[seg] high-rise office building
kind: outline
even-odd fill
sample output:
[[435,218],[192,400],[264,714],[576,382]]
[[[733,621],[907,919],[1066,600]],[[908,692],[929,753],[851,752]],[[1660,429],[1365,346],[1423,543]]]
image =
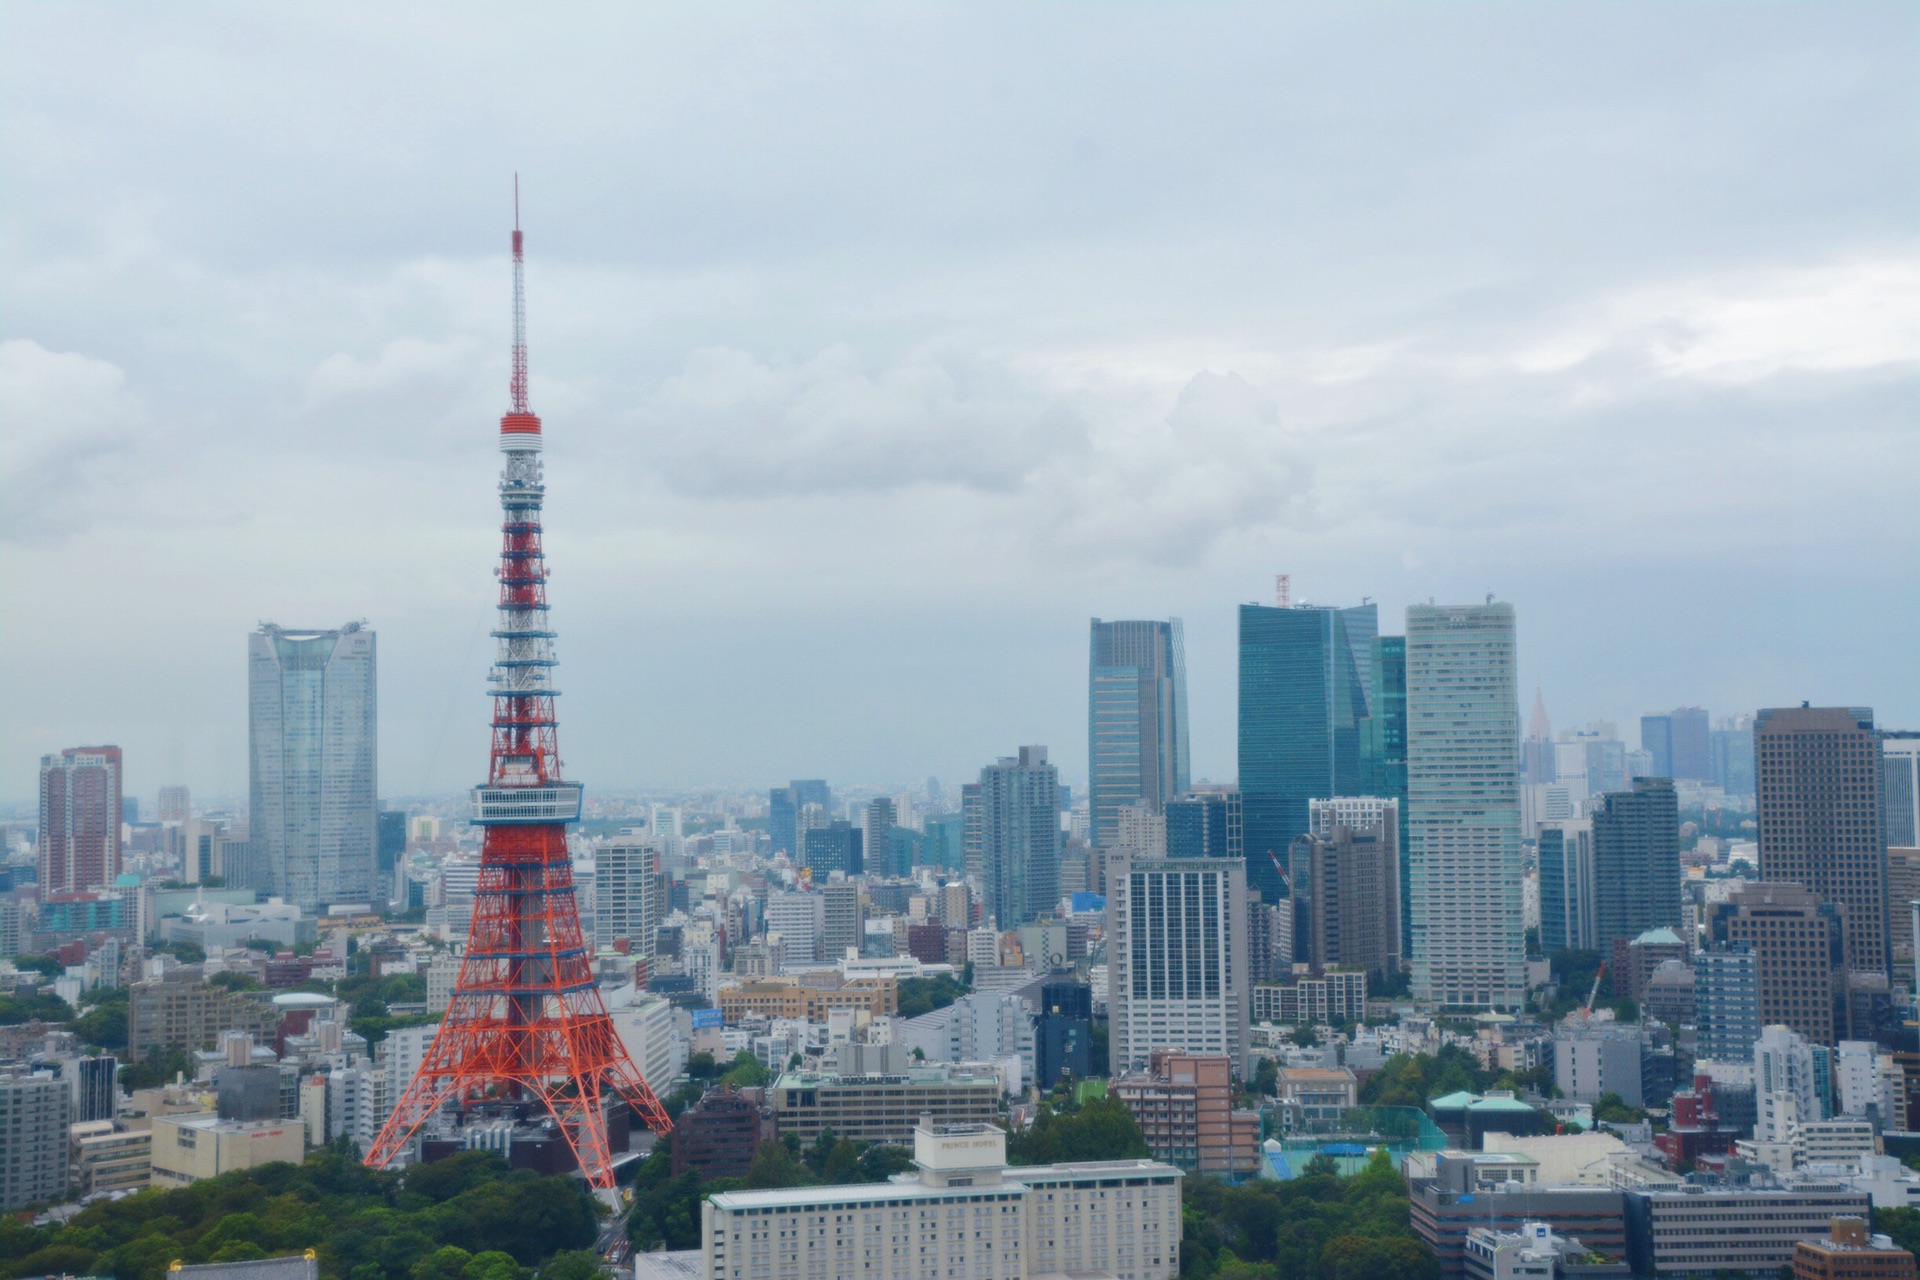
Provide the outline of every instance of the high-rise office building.
[[1166,855],[1174,857],[1244,857],[1244,841],[1242,800],[1236,787],[1187,792],[1169,802],[1165,814]]
[[404,856],[407,844],[407,828],[406,813],[395,810],[380,810],[376,818],[376,847],[375,880],[376,898],[380,892],[390,892],[395,880],[395,868]]
[[1397,801],[1388,799],[1357,797],[1312,800],[1310,810],[1311,832],[1296,838],[1291,849],[1290,878],[1294,910],[1296,958],[1320,968],[1361,968],[1380,975],[1398,971],[1401,961]]
[[40,765],[38,870],[40,895],[82,893],[111,888],[121,872],[122,752],[118,746],[72,748],[42,758]]
[[1886,842],[1891,847],[1920,848],[1920,733],[1881,731],[1882,765],[1882,801]]
[[1755,765],[1753,716],[1741,715],[1723,721],[1721,727],[1711,730],[1708,737],[1709,769],[1708,781],[1729,796],[1751,797],[1755,790]]
[[191,800],[190,789],[183,785],[170,785],[159,788],[156,810],[157,819],[161,822],[183,822],[191,818]]
[[864,919],[858,882],[839,880],[819,886],[819,893],[822,903],[822,920],[818,959],[839,961],[849,949],[859,950],[864,930]]
[[1401,916],[1400,931],[1403,960],[1411,933],[1407,743],[1406,644],[1405,636],[1378,636],[1374,637],[1368,719],[1363,740],[1367,779],[1364,794],[1396,800],[1400,828],[1398,842],[1400,862],[1399,900]]
[[1092,843],[1102,848],[1114,847],[1121,807],[1143,801],[1156,813],[1189,786],[1188,738],[1182,621],[1101,621],[1091,621],[1089,685],[1089,799]]
[[1691,781],[1708,781],[1711,776],[1708,717],[1704,708],[1678,708],[1664,715],[1650,715],[1641,717],[1641,746],[1651,757],[1651,775]]
[[1537,851],[1541,917],[1541,946],[1548,955],[1564,949],[1589,950],[1597,948],[1595,913],[1596,888],[1592,822],[1583,818],[1542,823],[1538,836]]
[[1845,908],[1844,958],[1852,986],[1868,975],[1888,976],[1886,841],[1880,806],[1881,744],[1873,729],[1871,712],[1861,709],[1800,707],[1760,711],[1756,730],[1758,851],[1763,879],[1796,883]]
[[1017,755],[982,768],[978,783],[963,787],[963,817],[969,849],[968,871],[978,876],[984,892],[986,913],[1001,931],[1016,928],[1054,910],[1059,897],[1059,873],[1063,839],[1059,818],[1060,793],[1056,768],[1048,763],[1045,746],[1022,746]]
[[1525,999],[1525,948],[1522,905],[1515,614],[1509,603],[1457,606],[1415,605],[1407,609],[1407,663],[1413,988],[1414,996],[1447,1005],[1518,1009]]
[[824,779],[794,779],[785,787],[771,788],[769,795],[769,833],[772,852],[777,855],[783,852],[797,861],[801,854],[799,818],[807,805],[817,805],[823,814],[831,811],[831,791]]
[[804,829],[800,832],[801,853],[800,866],[811,870],[815,884],[823,883],[835,870],[851,877],[864,872],[864,844],[862,830],[843,820],[836,820],[821,826]]
[[1369,603],[1351,608],[1244,606],[1239,609],[1238,757],[1249,880],[1270,903],[1285,897],[1277,862],[1285,862],[1293,839],[1308,830],[1308,802],[1315,797],[1364,794],[1369,781],[1366,742],[1376,637],[1378,633],[1377,607]]
[[1711,945],[1694,956],[1695,1019],[1698,1036],[1698,1057],[1717,1061],[1742,1062],[1750,1060],[1754,1044],[1760,1032],[1759,985],[1756,954],[1750,942],[1731,942]]
[[372,896],[377,845],[376,650],[374,633],[355,622],[337,630],[295,631],[268,624],[249,636],[250,754],[250,837],[253,859],[268,883],[245,886],[275,893],[311,912],[333,902],[368,902]]
[[1616,941],[1630,941],[1646,931],[1663,926],[1677,930],[1683,926],[1681,896],[1677,796],[1671,779],[1664,777],[1637,778],[1631,791],[1604,794],[1591,819],[1593,862],[1595,948],[1608,952]]
[[1232,859],[1150,858],[1122,851],[1108,866],[1108,1003],[1111,1073],[1116,1076],[1146,1069],[1154,1049],[1176,1049],[1229,1056],[1237,1073],[1247,1068],[1250,981],[1246,925],[1248,917],[1244,862]]
[[863,860],[868,866],[869,873],[879,875],[902,875],[910,873],[910,869],[892,865],[893,833],[898,823],[897,809],[892,799],[881,797],[869,801],[863,813]]
[[925,864],[947,871],[964,871],[966,865],[965,858],[963,818],[956,814],[929,815],[924,821],[922,857]]
[[1529,718],[1526,736],[1522,743],[1521,768],[1522,782],[1527,785],[1548,784],[1557,781],[1556,755],[1551,726],[1542,691],[1537,689],[1535,703]]
[[622,938],[628,941],[630,955],[650,959],[655,953],[655,929],[665,915],[658,846],[652,841],[624,835],[596,851],[593,890],[595,944],[600,947],[614,947]]
[[1042,983],[1039,1011],[1035,1014],[1035,1083],[1043,1090],[1052,1088],[1065,1072],[1082,1079],[1092,1074],[1091,1035],[1093,1012],[1091,987],[1081,983],[1062,980]]
[[768,895],[765,914],[767,931],[779,933],[784,941],[786,962],[811,962],[818,959],[825,927],[825,902],[820,893],[776,891]]
[[1817,1044],[1834,1044],[1838,996],[1835,973],[1842,969],[1844,907],[1826,902],[1796,883],[1755,882],[1732,894],[1726,901],[1710,904],[1707,913],[1707,948],[1709,952],[1746,944],[1753,953],[1759,1025],[1786,1025]]

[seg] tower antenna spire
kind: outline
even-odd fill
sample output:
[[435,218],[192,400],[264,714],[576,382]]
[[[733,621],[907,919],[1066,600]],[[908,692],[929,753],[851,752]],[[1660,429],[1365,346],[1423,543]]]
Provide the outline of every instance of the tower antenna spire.
[[528,396],[528,363],[526,329],[523,240],[520,219],[518,173],[514,177],[514,228],[512,234],[513,276],[513,330],[512,369],[510,387],[510,414],[530,415]]

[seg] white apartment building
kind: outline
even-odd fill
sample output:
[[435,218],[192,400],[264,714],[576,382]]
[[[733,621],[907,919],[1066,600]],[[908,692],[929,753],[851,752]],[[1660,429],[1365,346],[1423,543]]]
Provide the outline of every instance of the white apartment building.
[[1250,1068],[1248,1039],[1250,976],[1247,931],[1248,914],[1244,859],[1143,857],[1122,851],[1110,857],[1108,867],[1109,956],[1107,982],[1111,1070],[1115,1076],[1147,1070],[1152,1050],[1164,1048],[1228,1056],[1242,1077]]
[[703,1204],[703,1274],[709,1280],[920,1280],[925,1277],[1013,1280],[1063,1273],[1102,1272],[1127,1280],[1171,1280],[1178,1273],[1181,1171],[1168,1164],[1138,1160],[1007,1168],[1004,1131],[990,1124],[915,1128],[915,1173],[899,1175],[889,1183],[716,1194]]
[[787,964],[812,963],[818,960],[817,948],[825,927],[825,902],[819,894],[800,892],[773,892],[768,895],[765,914],[767,931],[780,933],[785,946],[785,959]]
[[630,955],[650,959],[655,953],[655,929],[663,915],[658,843],[624,836],[595,852],[593,886],[594,940],[598,947],[611,947],[622,937],[630,941]]

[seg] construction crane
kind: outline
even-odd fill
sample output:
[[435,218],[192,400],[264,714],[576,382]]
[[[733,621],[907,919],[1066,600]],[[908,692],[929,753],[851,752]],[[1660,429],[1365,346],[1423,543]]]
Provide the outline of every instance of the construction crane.
[[1603,959],[1597,971],[1596,976],[1586,1000],[1579,1010],[1584,1021],[1590,1018],[1593,1004],[1596,999],[1607,968],[1608,961]]

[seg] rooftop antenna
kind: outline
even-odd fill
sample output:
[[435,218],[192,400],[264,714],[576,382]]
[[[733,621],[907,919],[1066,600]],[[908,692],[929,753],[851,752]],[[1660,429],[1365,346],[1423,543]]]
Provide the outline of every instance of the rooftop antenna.
[[1284,609],[1290,607],[1290,575],[1285,573],[1275,574],[1275,591],[1276,607]]

